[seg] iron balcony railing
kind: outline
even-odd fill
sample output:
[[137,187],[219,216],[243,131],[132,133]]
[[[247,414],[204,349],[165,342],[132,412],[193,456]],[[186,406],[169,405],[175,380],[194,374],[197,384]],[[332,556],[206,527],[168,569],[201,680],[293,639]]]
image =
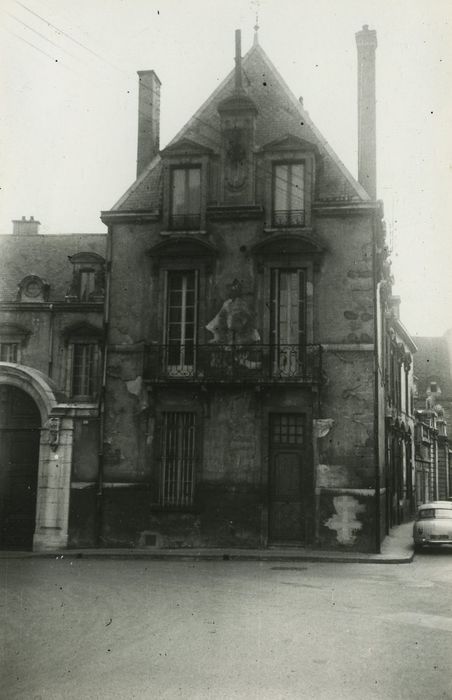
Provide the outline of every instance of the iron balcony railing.
[[147,345],[145,352],[144,375],[147,380],[155,382],[178,380],[225,383],[235,382],[240,383],[294,382],[299,383],[320,383],[322,375],[322,349],[320,345],[309,345],[301,346],[294,344],[264,345],[260,344],[250,345],[222,345],[218,344],[198,345],[173,345]]
[[274,210],[273,213],[272,222],[274,227],[304,227],[305,223],[305,210]]
[[201,218],[199,214],[183,214],[181,215],[170,215],[169,224],[171,230],[189,230],[196,231],[200,229]]

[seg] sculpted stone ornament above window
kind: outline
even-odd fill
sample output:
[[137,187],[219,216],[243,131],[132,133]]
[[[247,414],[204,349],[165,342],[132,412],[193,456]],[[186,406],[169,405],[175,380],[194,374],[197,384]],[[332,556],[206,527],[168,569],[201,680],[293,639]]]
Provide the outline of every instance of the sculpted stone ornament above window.
[[230,296],[223,304],[220,310],[212,320],[207,324],[206,329],[213,334],[213,338],[210,342],[212,343],[234,345],[254,344],[260,341],[260,335],[254,324],[254,315],[248,303],[243,297],[242,287],[238,280],[234,280],[230,289]]
[[50,287],[43,279],[36,275],[28,275],[20,282],[18,286],[17,301],[22,302],[30,302],[34,303],[41,302],[46,302],[48,299]]
[[235,128],[225,130],[225,137],[227,144],[226,148],[225,171],[225,178],[228,189],[235,191],[241,190],[246,184],[248,177],[248,168],[246,143],[243,130]]

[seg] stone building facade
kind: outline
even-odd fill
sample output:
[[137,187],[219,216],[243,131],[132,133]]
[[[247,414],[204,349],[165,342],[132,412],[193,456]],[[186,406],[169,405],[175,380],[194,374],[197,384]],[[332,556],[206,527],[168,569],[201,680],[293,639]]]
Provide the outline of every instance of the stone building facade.
[[380,284],[390,284],[386,263],[382,204],[375,199],[375,117],[374,68],[376,35],[366,27],[357,36],[360,85],[360,181],[353,178],[318,131],[300,101],[293,96],[257,41],[242,59],[238,48],[234,70],[162,152],[157,149],[160,82],[154,72],[140,72],[140,115],[137,180],[112,210],[101,215],[109,230],[108,347],[105,426],[107,445],[104,456],[103,542],[107,544],[199,547],[208,545],[253,546],[309,544],[375,550],[386,531],[385,385],[375,367],[384,353]]
[[382,203],[376,199],[375,124],[375,33],[366,26],[357,34],[359,105],[359,175],[356,181],[316,128],[300,100],[293,95],[257,40],[242,59],[238,33],[234,69],[163,151],[159,142],[160,82],[154,71],[140,71],[137,179],[113,208],[102,213],[108,236],[45,237],[19,232],[3,239],[12,261],[0,306],[2,342],[19,344],[20,354],[9,348],[1,358],[0,381],[33,397],[28,406],[30,432],[39,429],[38,492],[34,546],[228,547],[311,546],[376,551],[390,527],[408,515],[412,478],[412,412],[404,397],[411,392],[413,343],[395,313],[387,255]]
[[[39,221],[24,219],[14,222],[13,234],[0,236],[1,275],[0,282],[0,548],[56,549],[67,546],[71,498],[71,482],[96,478],[98,468],[99,402],[99,381],[103,342],[103,314],[106,235],[63,235],[43,236],[38,233]],[[94,529],[94,511],[90,521]]]

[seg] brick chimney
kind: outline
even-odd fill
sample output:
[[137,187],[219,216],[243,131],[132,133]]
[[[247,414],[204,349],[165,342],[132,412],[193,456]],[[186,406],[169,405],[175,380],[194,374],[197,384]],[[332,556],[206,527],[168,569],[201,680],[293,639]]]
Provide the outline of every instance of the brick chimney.
[[35,220],[31,215],[29,220],[24,216],[19,220],[13,220],[13,235],[37,235],[40,224],[40,222]]
[[161,83],[156,73],[152,70],[146,71],[138,71],[139,81],[139,103],[138,126],[137,169],[137,178],[159,151],[160,113],[160,91]]
[[358,62],[358,181],[374,201],[377,195],[376,174],[376,96],[375,73],[375,54],[377,46],[377,36],[375,30],[369,30],[368,25],[364,25],[362,30],[356,33],[357,54]]

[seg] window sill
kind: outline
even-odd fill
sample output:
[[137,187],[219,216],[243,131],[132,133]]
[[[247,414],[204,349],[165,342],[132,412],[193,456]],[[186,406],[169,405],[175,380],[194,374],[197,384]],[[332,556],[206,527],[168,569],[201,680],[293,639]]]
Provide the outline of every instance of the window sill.
[[185,235],[189,236],[194,235],[207,235],[207,230],[185,229],[171,229],[169,230],[161,230],[159,235],[166,236],[172,236],[176,237],[181,235]]
[[264,227],[264,233],[268,234],[281,233],[295,233],[300,232],[307,233],[311,233],[313,229],[311,226],[282,226],[280,227]]
[[166,506],[158,504],[151,504],[150,508],[151,512],[171,514],[192,514],[197,515],[201,513],[199,507],[191,506]]

